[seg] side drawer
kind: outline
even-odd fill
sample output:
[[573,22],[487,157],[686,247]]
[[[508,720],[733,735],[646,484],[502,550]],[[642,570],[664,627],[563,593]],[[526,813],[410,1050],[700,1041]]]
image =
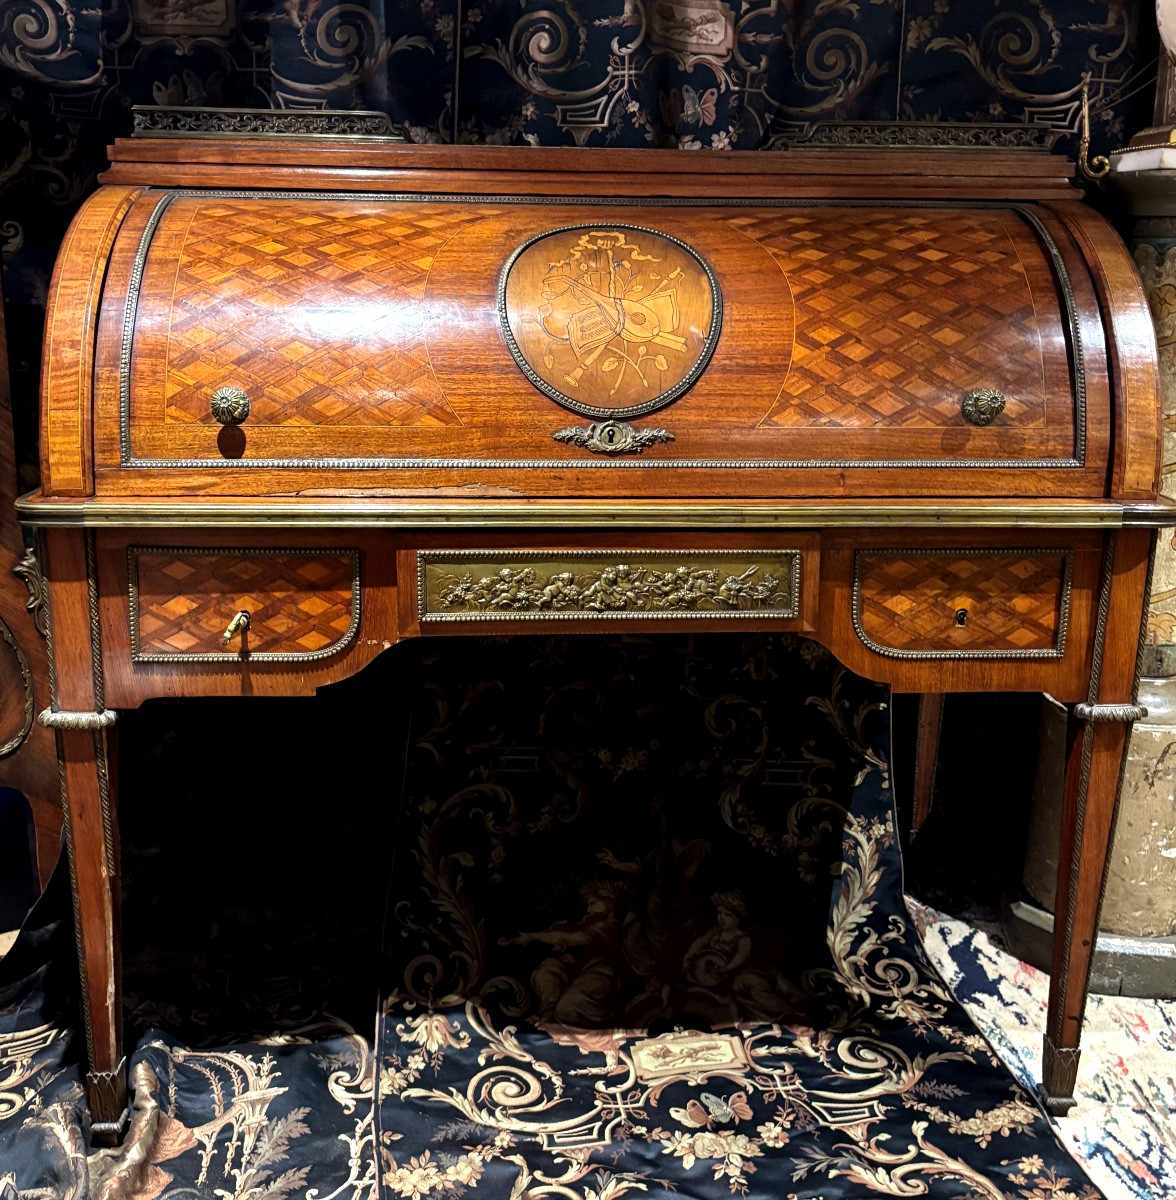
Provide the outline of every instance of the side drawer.
[[[358,549],[322,550],[179,548],[132,546],[128,547],[129,611],[132,662],[141,663],[177,663],[263,661],[297,663],[325,658],[338,652],[354,638],[359,622],[361,597]],[[226,644],[225,633],[239,613],[248,613],[248,620]]]
[[886,549],[858,549],[854,559],[853,624],[860,640],[877,654],[898,658],[1061,658],[1064,653],[1071,589],[1072,553],[1065,549]]

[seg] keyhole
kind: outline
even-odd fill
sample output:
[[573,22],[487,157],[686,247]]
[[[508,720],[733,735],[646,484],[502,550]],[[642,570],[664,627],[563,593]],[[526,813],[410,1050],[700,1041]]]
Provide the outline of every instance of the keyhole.
[[605,437],[607,444],[615,444],[617,436],[617,431],[613,426],[606,429]]
[[957,627],[964,627],[966,623],[968,615],[968,610],[964,608],[956,610],[955,619]]

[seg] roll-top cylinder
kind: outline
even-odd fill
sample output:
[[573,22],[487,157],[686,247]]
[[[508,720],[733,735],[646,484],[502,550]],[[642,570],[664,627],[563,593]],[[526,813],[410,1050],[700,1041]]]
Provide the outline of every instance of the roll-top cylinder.
[[[436,169],[412,190],[292,190],[289,182],[233,187],[145,187],[121,206],[104,275],[92,269],[93,445],[89,458],[57,445],[61,406],[47,378],[47,458],[77,459],[69,480],[100,495],[400,493],[474,488],[517,498],[1106,497],[1117,430],[1134,465],[1117,486],[1147,496],[1147,463],[1157,454],[1153,396],[1144,425],[1132,426],[1128,378],[1120,368],[1115,322],[1138,333],[1147,315],[1133,275],[1110,278],[1100,219],[1072,204],[853,196],[732,195],[723,173],[705,176],[693,197],[567,195],[522,152],[502,159],[521,182],[515,194],[468,187],[468,173]],[[610,176],[610,191],[624,193],[624,171]],[[610,155],[591,156],[607,176]]]

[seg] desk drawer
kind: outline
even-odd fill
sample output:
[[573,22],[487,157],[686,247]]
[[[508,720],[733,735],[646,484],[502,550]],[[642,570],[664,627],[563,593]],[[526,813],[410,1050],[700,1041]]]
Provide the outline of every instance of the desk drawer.
[[[358,627],[360,603],[358,550],[321,550],[168,548],[128,547],[129,566],[131,653],[134,662],[235,662],[246,661],[297,662],[320,659],[336,653],[351,641]],[[239,613],[248,613],[248,622],[226,643],[224,634]]]
[[421,550],[417,556],[417,615],[421,623],[556,620],[669,620],[794,619],[800,615],[802,550],[797,548],[749,550],[691,549],[546,550],[542,551],[482,550]]
[[858,637],[873,651],[892,658],[1061,658],[1064,652],[1071,583],[1071,552],[1064,549],[1001,550],[964,548],[925,550],[889,549],[859,550],[854,558],[853,621]]

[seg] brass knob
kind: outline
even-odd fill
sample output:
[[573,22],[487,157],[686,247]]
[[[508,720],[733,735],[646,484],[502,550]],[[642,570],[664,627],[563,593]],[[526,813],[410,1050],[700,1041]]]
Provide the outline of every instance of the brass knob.
[[1005,408],[1005,396],[999,390],[984,388],[967,391],[962,402],[962,414],[967,421],[976,426],[988,426]]
[[210,399],[210,407],[213,418],[223,425],[238,425],[244,422],[250,413],[250,401],[247,393],[237,387],[224,386],[215,390]]
[[231,619],[222,637],[222,645],[227,647],[233,638],[238,632],[243,633],[248,630],[250,623],[250,613],[246,610],[240,610]]

